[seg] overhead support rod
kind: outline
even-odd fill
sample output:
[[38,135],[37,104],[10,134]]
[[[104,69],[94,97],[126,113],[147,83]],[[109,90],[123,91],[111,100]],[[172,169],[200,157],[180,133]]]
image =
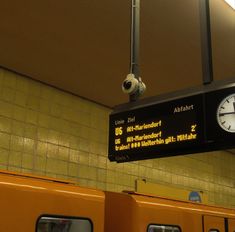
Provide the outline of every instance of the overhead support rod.
[[201,43],[201,50],[202,70],[202,75],[203,83],[204,85],[209,84],[214,81],[213,80],[213,72],[212,51],[211,31],[210,16],[210,0],[199,0],[200,19],[200,23]]
[[140,0],[132,0],[131,11],[131,54],[130,73],[133,73],[137,79],[140,75],[139,60],[139,40],[140,16]]

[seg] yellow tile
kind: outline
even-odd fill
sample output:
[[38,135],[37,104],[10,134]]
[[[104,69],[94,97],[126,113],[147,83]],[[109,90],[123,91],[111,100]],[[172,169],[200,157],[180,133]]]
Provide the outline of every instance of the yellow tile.
[[22,157],[22,168],[32,169],[33,167],[33,155],[25,154],[23,154]]
[[117,179],[117,173],[114,171],[108,170],[106,176],[107,177],[106,182],[109,183],[116,183]]
[[60,116],[62,112],[62,106],[58,104],[54,103],[56,104],[53,104],[51,105],[50,114],[57,117],[61,117]]
[[[70,138],[71,136],[67,134],[61,133],[59,133],[59,137],[58,142],[60,146],[70,147]],[[73,147],[72,147],[70,148],[75,148]]]
[[24,107],[26,106],[27,99],[27,95],[23,92],[19,91],[15,91],[15,97],[14,101],[16,105]]
[[89,147],[89,141],[85,139],[80,138],[79,143],[79,147],[81,151],[89,152],[90,148]]
[[78,175],[78,165],[74,163],[69,163],[69,167],[68,174],[70,176],[77,177]]
[[41,94],[41,87],[44,87],[44,85],[36,81],[32,80],[31,80],[29,84],[30,85],[29,92],[28,91],[29,95],[33,96],[37,96],[35,97],[39,98]]
[[0,147],[3,148],[9,149],[10,143],[10,138],[11,136],[9,134],[0,132]]
[[22,152],[24,148],[24,141],[23,137],[12,135],[11,136],[10,145],[10,149],[14,151],[20,151]]
[[88,139],[89,137],[89,131],[88,127],[82,125],[81,124],[80,129],[78,132],[80,137],[85,138],[83,139]]
[[90,153],[89,156],[89,166],[97,167],[98,165],[98,155]]
[[13,114],[13,105],[7,102],[0,100],[0,107],[1,105],[0,110],[0,114],[1,116],[5,116],[11,118]]
[[7,87],[4,87],[1,91],[2,99],[8,102],[12,102],[10,103],[14,102],[15,96],[15,90]]
[[79,163],[82,164],[89,165],[89,153],[85,152],[80,152],[79,155]]
[[22,122],[17,121],[13,120],[12,123],[12,134],[20,136],[22,136],[23,138],[24,134],[24,130],[25,124]]
[[68,173],[68,163],[63,161],[58,161],[57,164],[56,169],[56,173],[63,174],[63,175],[67,175]]
[[37,125],[38,123],[38,113],[36,111],[28,109],[27,111],[26,109],[26,122],[29,123]]
[[92,180],[97,180],[97,168],[95,167],[89,167],[89,171],[87,170],[88,171],[87,174],[88,178]]
[[8,169],[9,171],[18,172],[22,172],[22,168],[21,167],[9,166]]
[[9,155],[9,151],[5,149],[0,148],[0,164],[3,165],[3,164],[7,165],[8,163]]
[[24,133],[24,135],[26,138],[37,139],[37,127],[35,125],[29,124],[25,124]]
[[15,151],[11,151],[9,154],[9,164],[10,166],[14,166],[21,167],[22,163],[22,153],[20,152]]
[[29,83],[28,79],[21,76],[17,76],[16,83],[16,89],[22,92],[27,93],[28,93],[29,89]]
[[35,168],[36,170],[45,171],[46,169],[46,157],[38,156],[36,156],[35,159]]
[[30,96],[27,100],[27,108],[38,111],[40,108],[40,98],[34,96]]
[[80,152],[78,150],[70,149],[69,154],[69,162],[78,163],[79,163],[79,156]]
[[16,77],[14,73],[9,71],[5,71],[4,74],[3,78],[4,84],[5,87],[9,87],[13,89],[15,89],[16,85]]
[[38,140],[45,142],[49,141],[48,140],[48,136],[49,130],[45,128],[38,127]]
[[58,145],[59,141],[59,139],[60,133],[54,130],[49,130],[48,138],[47,141],[54,144]]
[[43,127],[50,128],[50,123],[51,119],[50,116],[49,116],[45,114],[40,113],[38,117],[38,125]]
[[47,114],[49,114],[50,113],[51,103],[49,100],[45,99],[40,99],[40,104],[39,108],[40,112]]
[[69,159],[69,148],[59,146],[57,158],[63,160],[68,161]]
[[106,182],[106,174],[107,170],[103,169],[97,169],[97,181],[102,182]]
[[58,174],[67,175],[68,169],[68,163],[66,162],[54,159],[52,159],[48,158],[46,164],[46,168],[47,172],[50,172]]
[[106,189],[106,183],[104,182],[97,182],[97,189],[99,189],[105,191]]
[[87,186],[90,188],[95,188],[96,190],[97,186],[97,182],[93,180],[88,180],[87,182]]
[[107,166],[107,157],[104,157],[100,155],[98,157],[98,167],[101,168],[106,168]]
[[25,121],[26,117],[26,112],[25,108],[18,106],[15,105],[14,108],[13,116],[14,118],[15,119],[19,121]]
[[41,97],[46,100],[50,100],[53,99],[52,87],[47,86],[43,85],[43,87],[41,89]]
[[11,128],[12,120],[9,119],[5,117],[0,116],[0,131],[5,132],[11,133],[9,132],[11,132]]
[[57,159],[58,153],[58,146],[53,144],[48,144],[47,147],[47,157],[52,158],[53,158]]
[[79,149],[80,140],[79,137],[74,136],[70,136],[69,139],[69,144],[71,148],[75,149]]
[[86,179],[79,178],[78,181],[78,185],[81,186],[87,187],[88,185],[88,180]]
[[48,145],[48,143],[44,142],[37,141],[36,152],[37,155],[40,156],[46,157]]
[[24,153],[31,154],[33,154],[35,150],[36,146],[35,148],[35,140],[27,138],[24,138]]
[[[90,169],[89,166],[83,165],[78,165],[78,174],[79,178],[86,178],[87,180],[88,176],[88,173]],[[80,181],[79,182],[80,184]]]

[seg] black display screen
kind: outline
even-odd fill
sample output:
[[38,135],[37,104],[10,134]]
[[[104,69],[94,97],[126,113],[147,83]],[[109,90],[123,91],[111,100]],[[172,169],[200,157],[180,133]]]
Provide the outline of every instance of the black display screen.
[[175,155],[190,153],[201,145],[205,139],[204,134],[203,95],[199,95],[192,96],[152,105],[133,110],[117,113],[110,115],[109,136],[109,159],[112,161],[122,162]]

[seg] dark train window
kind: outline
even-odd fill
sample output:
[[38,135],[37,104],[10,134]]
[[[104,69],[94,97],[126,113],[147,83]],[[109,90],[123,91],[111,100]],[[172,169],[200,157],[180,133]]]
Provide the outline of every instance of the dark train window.
[[179,232],[181,231],[179,227],[178,226],[164,225],[149,225],[148,228],[147,232]]
[[72,218],[62,217],[58,217],[42,216],[38,221],[36,229],[36,232],[76,232],[80,231],[85,232],[92,232],[92,225],[90,220],[86,219]]

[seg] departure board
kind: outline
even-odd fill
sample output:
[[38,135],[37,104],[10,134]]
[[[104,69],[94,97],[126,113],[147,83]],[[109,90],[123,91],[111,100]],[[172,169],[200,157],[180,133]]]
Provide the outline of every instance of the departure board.
[[159,104],[125,112],[118,113],[110,116],[109,150],[110,160],[114,160],[120,162],[143,159],[151,158],[152,156],[159,157],[175,154],[179,148],[181,153],[192,151],[193,147],[200,145],[204,138],[203,129],[203,100],[201,95],[197,95],[167,102],[164,102]]
[[181,95],[175,95],[169,98],[162,97],[136,104],[127,104],[115,109],[110,116],[109,125],[109,150],[108,152],[110,161],[123,162],[187,154],[197,153],[200,152],[235,148],[235,78],[229,81],[221,82],[224,84],[217,83],[202,87],[193,91],[191,90],[185,92]]

